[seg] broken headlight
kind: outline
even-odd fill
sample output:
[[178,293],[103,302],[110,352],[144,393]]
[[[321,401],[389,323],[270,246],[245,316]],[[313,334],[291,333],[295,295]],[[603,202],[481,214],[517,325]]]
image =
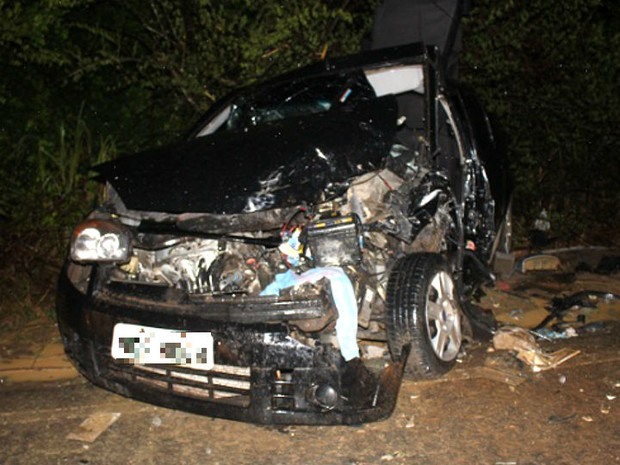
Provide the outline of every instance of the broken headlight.
[[77,262],[125,262],[129,259],[131,248],[130,233],[119,224],[109,221],[95,219],[91,219],[84,222],[77,226],[72,236],[70,257]]

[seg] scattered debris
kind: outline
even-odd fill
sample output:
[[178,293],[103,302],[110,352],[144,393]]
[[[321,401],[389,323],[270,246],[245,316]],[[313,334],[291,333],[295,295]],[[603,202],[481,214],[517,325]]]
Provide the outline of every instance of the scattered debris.
[[583,421],[588,422],[592,422],[593,420],[594,419],[590,416],[583,416],[581,417]]
[[411,415],[411,416],[405,426],[407,428],[411,428],[415,427],[415,415]]
[[592,309],[596,309],[598,304],[601,299],[608,303],[616,299],[620,299],[618,295],[608,292],[592,290],[585,290],[563,297],[557,297],[552,299],[549,307],[545,308],[550,312],[534,329],[535,331],[544,327],[554,320],[562,322],[566,314],[571,310],[588,308]]
[[564,384],[566,383],[567,379],[568,378],[564,375],[560,375],[558,378],[559,383],[563,385]]
[[512,310],[509,315],[512,319],[519,320],[520,320],[523,318],[524,312],[522,309],[518,308]]
[[608,395],[607,393],[606,398],[611,401],[612,400],[616,399],[617,396],[609,394]]
[[69,439],[92,443],[106,430],[121,417],[121,413],[96,412],[92,414],[85,420],[81,423],[77,431],[68,434],[65,438]]
[[533,331],[535,334],[546,340],[563,339],[577,337],[578,335],[577,331],[572,327],[567,327],[563,330],[558,331],[547,328],[541,328]]
[[156,415],[156,416],[153,417],[151,421],[151,425],[155,427],[159,427],[163,424],[162,423],[161,417],[160,417]]
[[559,415],[552,415],[548,417],[548,423],[551,424],[557,424],[566,423],[572,420],[576,417],[576,413],[574,413],[567,415],[563,416]]
[[527,330],[523,328],[511,326],[507,326],[499,329],[496,333],[493,339],[493,344],[496,350],[508,350],[516,353],[517,358],[523,362],[531,366],[533,371],[537,372],[552,369],[579,354],[580,350],[561,349],[551,353],[544,353],[537,343],[533,335]]
[[485,366],[481,367],[477,367],[473,369],[473,376],[476,377],[506,384],[509,386],[510,390],[514,392],[514,387],[520,385],[529,378],[522,372],[522,363],[510,354],[504,351],[495,352],[493,348],[493,352],[485,358]]
[[559,258],[553,255],[539,254],[525,257],[521,262],[520,267],[520,271],[523,273],[534,271],[555,271],[561,269],[561,262]]

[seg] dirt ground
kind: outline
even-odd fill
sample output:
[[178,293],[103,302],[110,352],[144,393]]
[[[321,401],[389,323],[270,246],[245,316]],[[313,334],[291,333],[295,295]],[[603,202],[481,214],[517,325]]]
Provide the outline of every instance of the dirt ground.
[[[532,327],[544,318],[550,299],[584,291],[597,291],[600,297],[588,307],[575,308],[564,317],[574,328],[585,330],[576,337],[539,342],[547,353],[564,347],[581,353],[552,370],[535,373],[507,351],[493,351],[488,343],[471,343],[456,368],[441,380],[403,383],[395,412],[388,420],[352,427],[267,427],[216,419],[160,408],[123,398],[94,387],[79,378],[70,382],[27,384],[0,387],[0,464],[255,464],[325,464],[352,465],[373,464],[456,465],[464,464],[515,465],[583,465],[620,464],[620,302],[607,294],[620,294],[620,274],[601,275],[587,270],[574,273],[574,263],[564,256],[562,270],[503,276],[497,289],[489,290],[481,303],[505,323]],[[91,443],[66,438],[91,414],[98,412],[120,412],[119,418]],[[489,375],[500,373],[507,377]]]

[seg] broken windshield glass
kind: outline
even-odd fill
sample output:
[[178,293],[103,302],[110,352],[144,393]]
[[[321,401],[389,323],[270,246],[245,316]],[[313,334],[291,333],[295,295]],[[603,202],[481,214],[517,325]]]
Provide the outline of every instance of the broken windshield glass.
[[238,131],[291,118],[297,118],[330,111],[352,111],[359,103],[387,95],[395,95],[407,92],[423,92],[423,71],[421,65],[388,67],[366,71],[358,70],[336,76],[326,75],[319,77],[278,83],[240,95],[208,122],[198,134],[199,137],[219,131]]

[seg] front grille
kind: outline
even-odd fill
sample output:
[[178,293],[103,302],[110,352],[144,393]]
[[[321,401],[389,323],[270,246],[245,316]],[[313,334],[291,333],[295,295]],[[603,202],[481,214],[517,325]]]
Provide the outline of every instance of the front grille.
[[276,370],[272,381],[271,392],[272,408],[275,410],[295,410],[295,386],[293,380],[293,370]]
[[240,367],[225,365],[215,365],[212,370],[196,369],[188,366],[172,365],[138,365],[119,363],[113,360],[109,367],[111,377],[121,381],[129,381],[133,383],[146,385],[150,387],[178,395],[207,401],[245,407],[250,405],[251,375],[249,367]]

